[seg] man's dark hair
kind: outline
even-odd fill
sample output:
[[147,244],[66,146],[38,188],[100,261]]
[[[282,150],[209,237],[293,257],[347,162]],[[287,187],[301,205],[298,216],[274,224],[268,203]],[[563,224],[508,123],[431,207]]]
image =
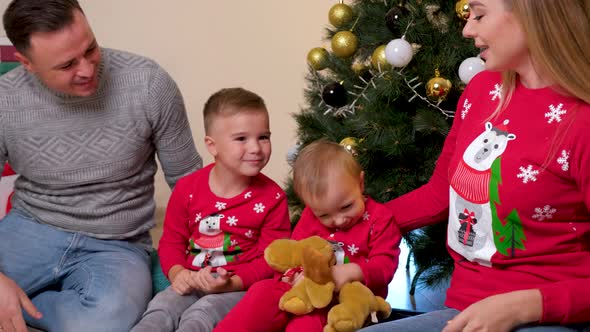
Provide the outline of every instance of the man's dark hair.
[[30,46],[30,38],[32,34],[39,32],[52,32],[57,31],[67,26],[73,22],[75,9],[83,12],[77,0],[13,0],[9,5],[3,15],[3,24],[7,37],[18,51],[25,55]]

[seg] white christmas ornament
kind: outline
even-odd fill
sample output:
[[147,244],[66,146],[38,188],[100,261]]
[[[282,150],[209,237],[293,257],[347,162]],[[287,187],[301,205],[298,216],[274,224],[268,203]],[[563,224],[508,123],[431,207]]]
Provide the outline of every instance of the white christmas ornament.
[[460,78],[462,82],[466,84],[478,73],[485,69],[485,62],[481,58],[477,57],[471,57],[464,60],[460,65],[458,72]]
[[394,39],[388,43],[385,49],[385,57],[388,63],[389,63],[394,67],[403,67],[407,65],[412,59],[413,55],[413,51],[412,47],[410,43],[403,39]]

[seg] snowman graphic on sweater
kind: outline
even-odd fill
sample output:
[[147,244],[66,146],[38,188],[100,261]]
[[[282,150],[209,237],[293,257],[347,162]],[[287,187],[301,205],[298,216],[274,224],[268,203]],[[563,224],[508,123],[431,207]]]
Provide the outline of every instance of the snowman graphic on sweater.
[[224,254],[225,233],[220,228],[221,220],[225,216],[222,214],[215,214],[202,219],[199,223],[199,237],[191,242],[191,253],[197,253],[193,260],[192,265],[198,267],[212,266],[213,267],[226,265],[227,261]]
[[494,177],[492,169],[499,169],[500,157],[504,152],[509,142],[516,139],[516,135],[509,132],[507,125],[510,121],[506,120],[501,124],[493,127],[490,122],[486,122],[484,132],[474,139],[466,149],[456,169],[450,175],[450,198],[448,232],[448,244],[455,251],[467,259],[486,266],[491,266],[491,257],[498,251],[495,245],[494,228],[498,221],[492,219],[498,219],[495,213],[495,205],[490,205],[490,185]]

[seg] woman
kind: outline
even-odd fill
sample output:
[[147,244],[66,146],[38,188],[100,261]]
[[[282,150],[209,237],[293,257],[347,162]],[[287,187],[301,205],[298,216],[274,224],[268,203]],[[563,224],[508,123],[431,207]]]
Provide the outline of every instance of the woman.
[[448,212],[449,220],[447,242],[455,267],[445,303],[448,309],[372,326],[362,330],[367,332],[390,331],[582,331],[590,325],[590,64],[590,0],[470,0],[470,17],[463,31],[465,37],[472,38],[486,61],[487,70],[473,78],[460,99],[456,117],[432,177],[428,184],[388,203],[401,229],[408,231],[436,222]]

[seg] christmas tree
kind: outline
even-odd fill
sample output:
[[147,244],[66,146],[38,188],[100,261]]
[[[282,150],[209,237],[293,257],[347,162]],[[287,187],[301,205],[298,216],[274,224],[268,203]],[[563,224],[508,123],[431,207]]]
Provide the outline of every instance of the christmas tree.
[[[482,60],[474,56],[477,52],[472,41],[462,38],[462,29],[469,14],[468,0],[407,0],[356,0],[348,4],[341,1],[333,6],[328,14],[330,25],[326,30],[325,38],[331,43],[330,51],[318,46],[308,53],[309,70],[305,95],[307,106],[295,116],[298,127],[298,142],[289,158],[294,158],[298,148],[318,139],[326,139],[340,143],[356,156],[365,171],[366,194],[381,202],[389,201],[426,183],[431,175],[453,118],[459,97],[465,85],[484,65]],[[432,286],[447,279],[452,271],[452,262],[446,250],[446,221],[404,235],[417,269],[411,292],[417,284]],[[288,191],[289,199],[297,220],[303,206],[289,185]]]

